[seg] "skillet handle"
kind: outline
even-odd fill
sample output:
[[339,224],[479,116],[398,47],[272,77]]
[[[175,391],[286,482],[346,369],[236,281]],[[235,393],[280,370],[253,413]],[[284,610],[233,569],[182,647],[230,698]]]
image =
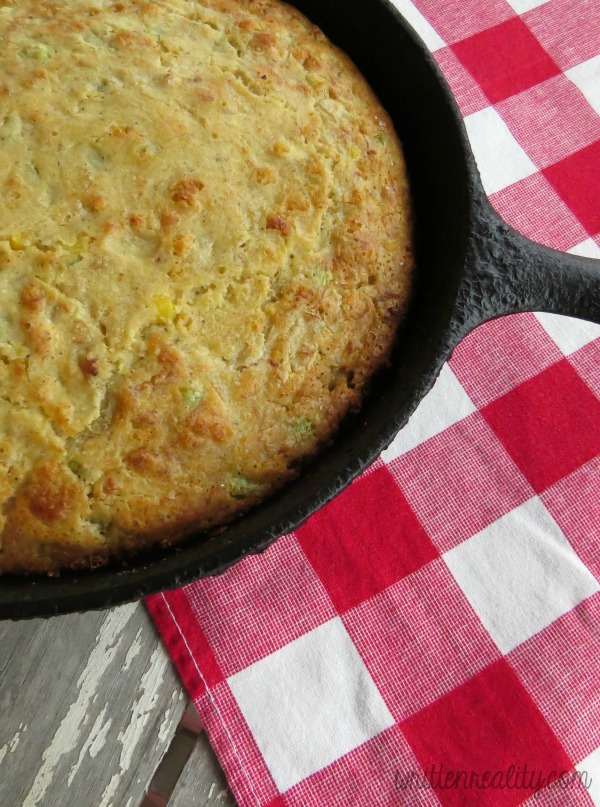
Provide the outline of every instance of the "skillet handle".
[[456,336],[460,340],[477,325],[504,315],[530,311],[541,311],[571,316],[600,324],[600,261],[556,251],[531,241],[506,224],[494,210],[486,199],[482,198],[467,250],[465,279],[458,295],[455,321],[457,322]]

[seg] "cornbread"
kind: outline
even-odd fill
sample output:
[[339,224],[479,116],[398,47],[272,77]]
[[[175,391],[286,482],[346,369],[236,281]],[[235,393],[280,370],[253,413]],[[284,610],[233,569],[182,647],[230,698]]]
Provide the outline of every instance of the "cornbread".
[[368,379],[386,359],[407,301],[412,267],[409,194],[401,148],[389,118],[353,63],[296,11],[273,0],[122,0],[0,0],[0,502],[0,572],[28,572],[100,565],[110,558],[223,525],[279,488],[332,437],[342,418],[359,404]]

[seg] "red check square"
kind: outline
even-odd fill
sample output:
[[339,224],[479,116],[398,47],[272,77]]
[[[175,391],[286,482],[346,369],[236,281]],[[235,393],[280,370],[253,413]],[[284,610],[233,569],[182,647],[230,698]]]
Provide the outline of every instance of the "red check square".
[[[305,557],[292,534],[279,539],[276,545],[259,556],[245,559],[222,576],[215,578],[207,578],[190,587],[188,596],[197,621],[205,633],[219,666],[228,677],[279,649],[335,616],[335,611],[319,579]],[[305,607],[308,600],[312,607]]]
[[319,576],[337,610],[341,613],[374,595],[433,560],[439,554],[388,470],[384,467],[362,477],[321,511],[315,514],[297,533],[298,540],[306,556]]
[[600,457],[599,456],[546,490],[541,496],[542,501],[578,555],[600,582],[600,498],[598,494],[598,480],[600,480]]
[[524,92],[514,95],[498,104],[496,108],[521,146],[537,166],[542,168],[557,162],[600,139],[600,118],[574,84],[561,74],[534,86]]
[[522,314],[491,321],[478,328],[459,344],[449,364],[470,398],[480,408],[491,402],[564,357],[560,351],[533,314]]
[[445,552],[474,535],[531,497],[533,491],[492,431],[487,425],[479,413],[474,413],[392,462],[389,467],[401,486],[411,506],[439,551]]
[[343,622],[393,717],[401,720],[417,712],[437,698],[456,687],[499,657],[500,653],[443,561],[439,559],[389,589],[385,593],[344,614]]
[[600,746],[600,666],[590,672],[589,659],[600,658],[600,634],[596,628],[600,623],[600,593],[581,602],[577,607],[519,646],[507,656],[507,660],[514,669],[575,765]]
[[519,804],[535,790],[535,780],[533,787],[513,788],[506,787],[468,788],[451,785],[456,780],[469,782],[473,774],[481,782],[487,770],[492,777],[506,775],[511,765],[522,770],[524,766],[542,776],[547,776],[553,771],[571,771],[572,763],[529,695],[506,660],[501,659],[458,688],[444,696],[402,723],[401,727],[422,767],[432,773],[432,785],[443,807],[462,807],[466,804],[501,807]]
[[[506,221],[525,236],[556,249],[567,251],[586,240],[589,236],[577,218],[560,198],[546,179],[538,172],[490,196],[490,200],[495,208]],[[509,318],[503,318],[502,322],[506,322]]]
[[486,0],[485,4],[477,0],[464,0],[459,4],[450,7],[447,0],[414,0],[415,4],[445,42],[450,43],[456,42],[497,24],[503,21],[516,16],[514,11],[505,0]]
[[543,174],[559,195],[567,205],[579,219],[590,235],[594,236],[600,233],[600,138],[597,142],[544,169]]
[[501,441],[519,469],[538,493],[570,474],[600,453],[600,402],[565,358],[481,410],[481,414]]
[[517,17],[504,22],[457,43],[452,46],[453,51],[465,67],[475,78],[491,102],[495,104],[559,74],[560,70],[521,19]]

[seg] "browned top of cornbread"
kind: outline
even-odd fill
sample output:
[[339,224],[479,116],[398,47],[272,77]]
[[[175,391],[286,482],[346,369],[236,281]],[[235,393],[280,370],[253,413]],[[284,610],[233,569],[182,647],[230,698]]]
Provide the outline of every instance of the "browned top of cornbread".
[[408,189],[400,146],[387,115],[353,64],[295,10],[271,0],[122,0],[0,0],[0,571],[51,571],[66,566],[98,565],[112,555],[175,539],[189,529],[220,525],[266,496],[297,472],[298,464],[332,435],[345,412],[358,404],[366,381],[386,357],[408,294],[411,260]]

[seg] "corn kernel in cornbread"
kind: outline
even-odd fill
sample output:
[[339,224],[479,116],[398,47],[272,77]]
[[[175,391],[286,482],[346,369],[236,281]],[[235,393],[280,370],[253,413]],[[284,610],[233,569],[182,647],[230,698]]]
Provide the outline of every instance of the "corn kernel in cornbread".
[[190,532],[222,525],[269,495],[297,473],[301,462],[331,438],[344,414],[359,405],[367,380],[386,358],[408,297],[412,266],[408,188],[401,149],[389,119],[355,67],[295,10],[271,0],[121,0],[2,0],[0,10],[0,571],[27,572],[93,566],[157,543],[172,543]]

